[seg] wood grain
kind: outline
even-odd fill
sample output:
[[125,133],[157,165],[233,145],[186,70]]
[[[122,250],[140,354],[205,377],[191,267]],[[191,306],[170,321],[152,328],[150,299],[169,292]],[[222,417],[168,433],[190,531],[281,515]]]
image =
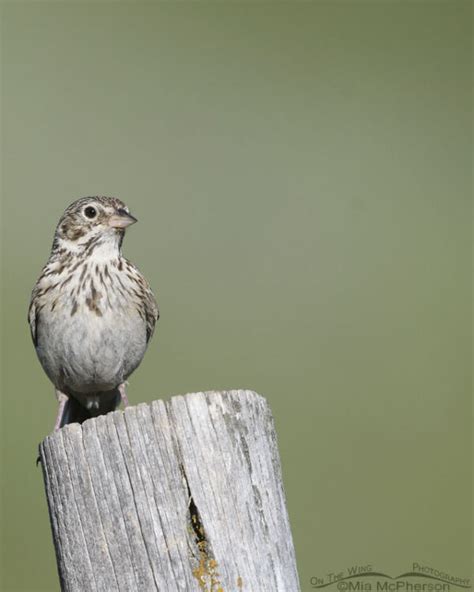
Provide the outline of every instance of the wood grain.
[[278,592],[299,591],[294,551],[285,502],[277,443],[272,416],[265,399],[251,391],[236,391],[196,393],[128,408],[78,424],[71,424],[48,436],[39,446],[61,586],[67,592],[103,591]]

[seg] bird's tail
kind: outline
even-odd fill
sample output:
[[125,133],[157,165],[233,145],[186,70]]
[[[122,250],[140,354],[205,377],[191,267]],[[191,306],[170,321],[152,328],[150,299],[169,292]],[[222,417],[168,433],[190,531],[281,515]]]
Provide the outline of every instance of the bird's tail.
[[121,395],[117,388],[111,391],[95,393],[84,398],[84,395],[78,395],[70,394],[64,408],[60,428],[70,423],[82,423],[86,420],[101,415],[103,415],[115,410],[120,405],[121,399]]

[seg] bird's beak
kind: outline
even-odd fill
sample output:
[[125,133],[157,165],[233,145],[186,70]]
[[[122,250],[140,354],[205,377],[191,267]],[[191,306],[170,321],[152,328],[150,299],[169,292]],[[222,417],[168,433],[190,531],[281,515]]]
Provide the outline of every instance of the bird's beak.
[[123,229],[138,221],[137,219],[129,213],[123,209],[119,209],[116,213],[110,217],[108,223],[110,227],[115,228]]

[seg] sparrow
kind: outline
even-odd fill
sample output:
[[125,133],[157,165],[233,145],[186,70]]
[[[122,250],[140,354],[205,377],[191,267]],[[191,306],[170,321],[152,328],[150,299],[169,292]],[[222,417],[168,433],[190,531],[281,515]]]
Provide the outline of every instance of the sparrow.
[[123,202],[115,197],[96,196],[78,199],[66,209],[57,226],[49,258],[32,292],[28,315],[28,320],[34,345],[41,365],[54,386],[58,404],[55,430],[73,422],[82,423],[85,419],[113,411],[122,403],[127,407],[126,380],[141,363],[159,316],[158,306],[148,282],[136,267],[122,255],[122,244],[126,228],[137,221]]

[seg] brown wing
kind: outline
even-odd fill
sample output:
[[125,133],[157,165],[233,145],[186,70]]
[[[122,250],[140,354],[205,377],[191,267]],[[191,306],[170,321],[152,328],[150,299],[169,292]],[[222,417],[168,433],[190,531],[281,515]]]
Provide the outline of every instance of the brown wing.
[[29,306],[28,315],[28,321],[30,329],[32,339],[35,346],[37,345],[37,318],[35,300],[34,296],[32,294],[32,298]]
[[37,345],[38,339],[38,328],[39,314],[43,305],[39,301],[40,296],[42,291],[40,287],[40,283],[43,275],[41,275],[34,287],[32,291],[30,303],[28,311],[28,321],[30,329],[32,339],[35,346]]
[[146,338],[148,343],[152,336],[154,331],[155,325],[159,317],[159,311],[157,303],[153,293],[147,283],[144,290],[144,296],[143,300],[144,304],[144,311],[146,323]]
[[139,286],[138,294],[140,295],[136,303],[141,315],[144,317],[146,324],[146,341],[149,342],[153,334],[156,323],[159,317],[159,309],[154,295],[147,281],[138,268],[127,259],[123,258],[128,272],[131,278],[134,276]]

